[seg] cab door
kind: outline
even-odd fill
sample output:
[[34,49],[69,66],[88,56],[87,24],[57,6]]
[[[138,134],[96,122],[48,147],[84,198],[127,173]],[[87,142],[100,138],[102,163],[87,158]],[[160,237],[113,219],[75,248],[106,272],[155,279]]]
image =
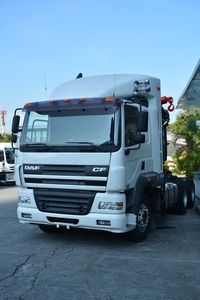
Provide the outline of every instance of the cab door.
[[134,187],[139,175],[145,172],[146,164],[147,164],[146,159],[148,160],[148,156],[151,156],[151,149],[149,141],[149,136],[148,132],[144,133],[145,135],[145,143],[140,144],[136,144],[134,140],[134,136],[138,134],[138,115],[142,108],[139,104],[126,103],[124,106],[124,137],[125,151],[124,155],[125,163],[125,176],[126,190]]

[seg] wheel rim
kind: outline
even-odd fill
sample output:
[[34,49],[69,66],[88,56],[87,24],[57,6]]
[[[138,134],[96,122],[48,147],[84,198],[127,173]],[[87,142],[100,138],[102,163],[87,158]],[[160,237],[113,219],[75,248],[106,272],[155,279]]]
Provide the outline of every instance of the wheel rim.
[[187,206],[187,193],[185,191],[183,197],[183,203],[185,209]]
[[148,226],[149,222],[149,210],[146,204],[144,203],[142,203],[139,209],[139,210],[137,218],[137,222],[138,228],[140,232],[145,232]]
[[192,203],[196,202],[195,201],[195,194],[194,189],[193,187],[191,194]]

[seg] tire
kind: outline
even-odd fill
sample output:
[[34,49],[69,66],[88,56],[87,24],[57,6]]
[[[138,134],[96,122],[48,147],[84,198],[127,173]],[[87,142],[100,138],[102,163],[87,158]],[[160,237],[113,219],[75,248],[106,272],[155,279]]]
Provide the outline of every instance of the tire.
[[188,201],[187,204],[187,208],[190,209],[194,207],[195,201],[195,186],[193,180],[188,178],[184,180],[185,184],[185,188],[187,192],[187,197]]
[[178,192],[178,200],[175,207],[175,211],[179,214],[185,214],[187,210],[188,201],[187,192],[185,185],[185,183],[183,179],[179,179],[177,180]]
[[46,233],[55,233],[59,231],[59,230],[56,226],[50,225],[39,224],[38,227],[39,225],[40,230],[41,230]]
[[200,213],[200,202],[199,198],[196,198],[195,203],[195,211],[198,213]]
[[144,199],[140,204],[136,220],[137,224],[135,229],[129,232],[128,235],[129,239],[134,242],[141,242],[146,239],[147,236],[149,232],[151,223],[151,215],[150,206],[148,201]]

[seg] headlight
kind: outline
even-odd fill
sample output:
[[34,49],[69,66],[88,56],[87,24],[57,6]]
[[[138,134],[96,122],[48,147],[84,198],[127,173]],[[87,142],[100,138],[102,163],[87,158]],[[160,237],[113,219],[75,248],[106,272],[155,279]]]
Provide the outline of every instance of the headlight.
[[9,180],[14,180],[14,173],[7,173],[6,175],[6,179]]
[[18,202],[21,203],[27,204],[31,204],[31,200],[30,197],[24,196],[19,196],[18,198]]
[[107,202],[101,201],[103,202],[99,202],[98,209],[102,209],[115,210],[122,210],[123,208],[123,202]]

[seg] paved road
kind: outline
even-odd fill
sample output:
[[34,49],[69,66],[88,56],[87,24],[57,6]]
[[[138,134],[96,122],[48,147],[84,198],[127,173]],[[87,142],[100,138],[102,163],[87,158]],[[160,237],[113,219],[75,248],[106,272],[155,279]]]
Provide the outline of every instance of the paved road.
[[40,231],[37,226],[19,224],[16,217],[17,197],[16,188],[12,187],[4,188],[0,186],[0,299],[57,299],[103,299],[107,300],[124,299],[200,299],[200,217],[193,209],[184,216],[169,215],[163,218],[158,225],[158,229],[152,231],[148,239],[142,243],[136,244],[124,240],[122,236],[96,231],[76,230],[55,234],[46,234]]

